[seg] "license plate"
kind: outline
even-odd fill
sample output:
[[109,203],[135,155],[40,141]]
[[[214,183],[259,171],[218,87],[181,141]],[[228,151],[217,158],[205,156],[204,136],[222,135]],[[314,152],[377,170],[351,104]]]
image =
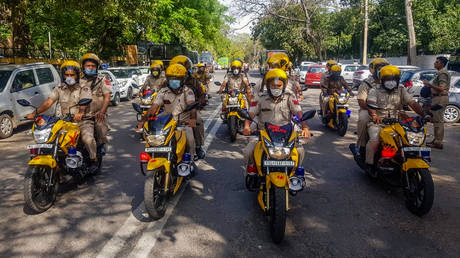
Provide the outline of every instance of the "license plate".
[[295,166],[295,162],[293,161],[286,161],[268,160],[264,160],[263,165],[263,166],[268,167],[293,167]]
[[241,106],[237,105],[227,105],[226,108],[238,108]]
[[27,149],[50,149],[54,146],[51,144],[35,144],[33,145],[29,145],[28,144]]
[[315,84],[319,84],[321,82],[317,81],[314,81],[311,83]]
[[152,106],[150,105],[140,105],[140,108],[144,109],[148,109]]
[[149,148],[145,148],[145,152],[169,152],[173,149],[170,147],[147,147]]
[[405,147],[404,146],[403,151],[408,152],[417,151],[426,152],[430,152],[431,150],[431,148],[429,147]]

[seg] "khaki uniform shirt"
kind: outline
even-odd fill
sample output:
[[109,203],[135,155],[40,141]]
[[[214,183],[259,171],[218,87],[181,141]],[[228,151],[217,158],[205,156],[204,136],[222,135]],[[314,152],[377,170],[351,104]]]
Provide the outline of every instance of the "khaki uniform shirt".
[[93,79],[89,79],[85,77],[81,77],[80,83],[82,87],[88,87],[91,91],[92,97],[92,101],[90,105],[89,116],[93,116],[101,110],[104,102],[104,94],[110,94],[112,91],[111,82],[106,79],[104,75],[99,74],[98,76]]
[[327,84],[326,86],[325,81],[329,76],[330,75],[329,71],[325,71],[327,72],[323,72],[321,76],[320,82],[320,86],[325,86],[326,88]]
[[332,95],[335,91],[339,90],[343,90],[344,88],[348,90],[348,85],[344,78],[341,75],[339,79],[340,80],[334,81],[329,78],[331,77],[327,77],[324,81],[324,84],[326,88],[327,92],[327,94]]
[[375,77],[370,76],[370,77],[364,80],[363,81],[360,85],[358,90],[357,99],[360,100],[366,101],[368,96],[369,91],[373,88],[375,88],[379,86],[377,82],[374,78]]
[[398,88],[390,92],[389,92],[381,86],[371,89],[368,96],[367,103],[372,105],[376,105],[379,109],[376,110],[378,116],[382,118],[397,118],[398,112],[400,110],[402,110],[404,105],[408,105],[413,99],[412,97],[402,85],[399,85]]
[[226,83],[226,88],[228,91],[236,89],[237,90],[241,91],[245,90],[246,86],[244,83],[244,82],[248,83],[248,81],[245,75],[241,74],[237,74],[239,75],[229,75],[229,77],[225,78],[224,82],[222,83]]
[[204,84],[207,84],[211,78],[211,74],[210,76],[209,72],[206,71],[202,73],[196,72],[194,73],[193,76],[195,78],[199,81]]
[[265,121],[279,126],[281,126],[290,123],[291,119],[294,114],[302,111],[298,101],[293,93],[286,92],[276,101],[268,95],[263,95],[259,97],[253,102],[252,102],[250,107],[249,112],[254,114],[259,117],[259,127],[260,129],[264,128]]
[[142,86],[143,89],[146,90],[155,90],[156,92],[160,90],[165,84],[166,82],[166,78],[161,76],[161,75],[158,77],[154,77],[152,74],[148,75],[145,82]]
[[[160,107],[164,106],[164,112],[168,113],[173,115],[173,119],[177,120],[180,113],[185,109],[188,104],[193,104],[195,101],[195,96],[193,91],[190,87],[185,86],[179,94],[175,94],[170,88],[166,87],[161,89],[158,94],[156,98],[154,104],[160,105]],[[190,113],[181,114],[181,120],[188,120],[190,117]]]
[[61,108],[61,116],[64,117],[69,113],[69,107],[70,109],[70,114],[75,115],[79,113],[79,106],[74,106],[82,99],[92,98],[89,87],[84,87],[79,84],[78,83],[71,87],[64,83],[61,83],[59,86],[54,88],[49,97],[51,99],[59,103]]
[[450,75],[445,68],[443,68],[437,72],[435,78],[433,79],[433,83],[434,85],[439,87],[440,86],[444,87],[446,89],[444,91],[440,92],[438,90],[431,88],[432,92],[433,95],[436,96],[441,94],[444,95],[448,95],[450,87],[450,81],[451,77]]
[[291,75],[289,76],[288,77],[288,83],[286,89],[292,93],[297,96],[297,88],[298,84],[300,86],[296,79],[295,75]]

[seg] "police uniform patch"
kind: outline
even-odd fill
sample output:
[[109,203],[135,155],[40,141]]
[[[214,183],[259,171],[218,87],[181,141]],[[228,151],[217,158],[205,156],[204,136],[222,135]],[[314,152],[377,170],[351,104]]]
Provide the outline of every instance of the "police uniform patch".
[[299,103],[297,99],[293,99],[292,101],[294,105],[299,105]]
[[251,103],[251,107],[254,107],[258,105],[258,101],[255,101]]
[[111,85],[110,81],[109,80],[105,80],[105,84],[109,86]]

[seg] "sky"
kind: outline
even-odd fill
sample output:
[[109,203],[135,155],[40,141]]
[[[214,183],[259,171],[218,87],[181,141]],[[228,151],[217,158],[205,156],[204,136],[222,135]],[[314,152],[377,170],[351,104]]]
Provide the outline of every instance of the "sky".
[[240,28],[245,25],[251,20],[251,16],[249,15],[242,17],[235,17],[235,7],[232,6],[233,1],[231,0],[219,0],[220,3],[228,7],[229,7],[228,13],[226,13],[230,16],[234,17],[237,21],[235,23],[230,25],[231,29],[238,29],[233,32],[237,34],[240,33],[245,33],[250,34],[251,32],[250,28],[251,24],[241,29],[238,28]]

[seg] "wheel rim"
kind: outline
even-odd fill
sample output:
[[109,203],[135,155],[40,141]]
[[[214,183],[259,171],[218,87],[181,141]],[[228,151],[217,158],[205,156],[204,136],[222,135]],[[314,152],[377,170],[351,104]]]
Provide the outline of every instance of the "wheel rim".
[[161,186],[162,176],[158,173],[154,178],[155,183],[154,184],[154,194],[153,199],[154,205],[156,210],[164,210],[165,208],[166,203],[165,200],[165,196],[162,196],[161,192],[162,190]]
[[412,205],[416,208],[417,208],[421,207],[423,203],[425,198],[425,194],[424,189],[425,191],[425,186],[423,181],[419,172],[414,172],[416,173],[412,173],[409,177],[409,199]]
[[1,130],[3,134],[8,135],[10,134],[13,126],[12,125],[11,120],[7,118],[3,118],[0,124],[0,130]]
[[450,122],[454,121],[458,118],[459,114],[457,109],[453,107],[447,107],[445,111],[445,112],[444,116],[447,121]]
[[54,176],[51,181],[51,184],[49,184],[49,179],[52,173],[52,169],[40,168],[38,172],[34,174],[34,178],[32,188],[32,198],[34,202],[43,207],[48,205],[49,203],[53,202],[55,195],[55,191],[56,177]]

